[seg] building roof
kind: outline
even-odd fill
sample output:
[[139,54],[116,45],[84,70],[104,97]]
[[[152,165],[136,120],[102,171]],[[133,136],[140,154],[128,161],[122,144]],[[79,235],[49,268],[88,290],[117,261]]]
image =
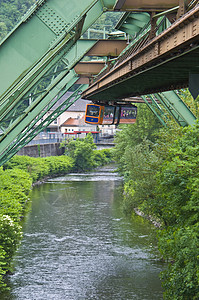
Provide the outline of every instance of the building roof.
[[[91,103],[93,102],[86,100],[84,100],[80,98],[81,99],[79,99],[67,109],[67,111],[84,112],[85,112],[86,108],[86,104]],[[73,94],[73,92],[69,92],[69,91],[61,97],[52,108],[51,110],[54,110],[60,105],[69,97]]]
[[70,118],[72,117],[68,118],[63,124],[60,125],[63,126],[70,126],[74,127],[75,126],[79,126],[79,119],[75,118]]
[[85,123],[84,118],[85,117],[79,118],[70,118],[72,117],[68,118],[65,122],[61,124],[61,126],[66,127],[81,127],[81,126],[85,127],[89,127],[90,125]]

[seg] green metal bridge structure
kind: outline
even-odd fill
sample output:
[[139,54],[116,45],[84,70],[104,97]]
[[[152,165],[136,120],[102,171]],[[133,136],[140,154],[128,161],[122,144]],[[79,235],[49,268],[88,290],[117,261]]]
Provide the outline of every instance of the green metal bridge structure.
[[[198,96],[198,84],[199,78],[197,69],[199,65],[198,44],[199,27],[198,16],[199,12],[198,1],[184,0],[90,0],[37,0],[13,30],[0,42],[0,166],[7,161],[81,97],[97,103],[144,102],[158,118],[162,124],[166,125],[165,112],[173,116],[180,126],[193,125],[196,119],[194,115],[182,100],[175,90],[182,88],[189,87],[194,97]],[[107,40],[82,39],[82,36],[102,14],[110,11],[119,11],[123,13],[115,29],[115,34],[110,34]],[[73,94],[51,113],[48,112],[62,96],[73,87]]]

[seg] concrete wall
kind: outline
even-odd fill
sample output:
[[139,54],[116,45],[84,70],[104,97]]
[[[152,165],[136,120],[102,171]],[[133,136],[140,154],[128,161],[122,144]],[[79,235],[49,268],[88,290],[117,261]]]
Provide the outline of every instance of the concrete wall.
[[60,143],[56,143],[54,144],[50,144],[32,145],[23,147],[17,154],[18,155],[24,155],[32,157],[41,157],[54,156],[58,156],[64,154],[64,149],[62,148],[60,148]]

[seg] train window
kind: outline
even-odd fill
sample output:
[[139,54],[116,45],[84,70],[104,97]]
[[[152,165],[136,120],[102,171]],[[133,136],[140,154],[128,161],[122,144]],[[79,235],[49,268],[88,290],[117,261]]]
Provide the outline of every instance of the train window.
[[103,125],[110,125],[114,123],[115,111],[116,107],[112,106],[105,106],[104,113],[103,121]]
[[136,121],[137,111],[137,107],[135,106],[122,106],[121,108],[120,119],[120,123],[123,124],[128,124],[135,123]]

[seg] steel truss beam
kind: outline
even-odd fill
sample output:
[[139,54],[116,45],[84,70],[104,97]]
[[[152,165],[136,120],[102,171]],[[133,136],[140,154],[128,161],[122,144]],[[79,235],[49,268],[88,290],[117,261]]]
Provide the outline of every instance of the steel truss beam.
[[[39,1],[35,4],[11,33],[2,43],[0,49],[0,70],[5,73],[0,83],[1,88],[0,103],[0,122],[1,133],[7,128],[15,122],[15,118],[24,115],[29,106],[28,98],[31,98],[31,104],[38,99],[37,95],[41,95],[46,93],[51,85],[51,81],[61,72],[63,77],[71,68],[85,53],[77,53],[77,49],[73,46],[82,33],[86,31],[91,24],[102,14],[102,6],[100,1],[94,0],[87,0],[76,6],[70,0],[60,0],[58,1],[52,0],[47,3],[44,1]],[[93,46],[94,42],[86,41]],[[62,69],[60,72],[60,64],[63,64]],[[41,87],[45,81],[45,87]],[[59,70],[55,72],[58,67],[59,65]],[[71,61],[71,52],[73,56]],[[9,55],[9,59],[5,58]]]
[[155,95],[155,96],[166,109],[169,113],[169,114],[173,116],[173,117],[179,125],[184,127],[185,126],[192,125],[195,123],[196,119],[196,117],[194,115],[187,106],[182,100],[178,94],[174,91],[166,91],[168,92],[164,92],[156,94]]
[[[85,42],[88,45],[82,48],[83,40],[76,42],[80,37],[101,14],[106,10],[122,9],[129,11],[133,10],[144,11],[161,11],[165,9],[173,8],[179,0],[150,0],[143,0],[141,4],[139,0],[72,0],[38,0],[21,21],[0,45],[0,70],[4,73],[1,79],[0,86],[0,166],[16,153],[19,149],[25,145],[41,131],[50,124],[53,120],[73,103],[73,100],[69,99],[44,121],[42,121],[38,126],[38,122],[54,104],[56,100],[61,97],[77,79],[75,73],[70,71],[88,50],[92,43],[91,41]],[[160,56],[164,54],[160,51],[172,53],[173,47],[164,38],[159,42],[163,43],[154,48],[151,42],[149,51],[145,48],[144,58],[141,57],[141,61],[148,65],[148,56],[153,59],[157,58],[157,51]],[[179,105],[180,119],[176,113],[176,103],[173,108],[166,95],[163,93],[158,95],[161,102],[170,112],[172,111],[177,121],[183,126],[186,122],[193,123],[194,116],[188,115],[183,119],[186,110]],[[136,55],[127,62],[128,71],[132,72],[139,64],[140,57]],[[192,31],[192,37],[188,36],[191,30],[187,30],[185,38],[185,44],[189,40],[198,35],[198,23],[194,21]],[[152,96],[151,97],[154,113],[158,111],[162,113],[160,108],[154,100]],[[142,20],[135,18],[134,23],[131,28],[138,30]],[[74,94],[74,101],[81,96],[78,91],[84,87],[80,86]],[[146,28],[146,32],[141,33],[141,39],[147,36],[150,28]],[[181,17],[184,21],[183,26],[187,25],[186,17]],[[174,48],[179,46],[178,42],[174,42]],[[147,6],[142,10],[143,5]],[[189,4],[191,0],[186,1]],[[173,97],[177,103],[176,97]]]
[[[0,157],[0,166],[4,164],[7,161],[29,142],[49,125],[59,116],[66,110],[81,97],[81,92],[88,86],[84,85],[80,85],[73,93],[46,118],[38,125],[34,127],[35,123],[39,120],[34,121],[26,130],[25,132],[22,132],[15,142],[9,146],[9,147]],[[56,101],[62,97],[74,82],[72,82],[67,85],[67,87],[63,88],[62,91],[57,98],[55,102],[54,100],[47,109],[47,110],[43,112],[40,113],[40,117],[45,115],[46,112],[47,111],[56,103]]]
[[[153,95],[142,96],[142,98],[148,106],[156,116],[162,124],[162,125],[166,126],[167,120],[166,112],[174,118],[177,123],[181,126],[186,126],[195,124],[196,118],[194,115],[187,106],[182,100],[176,91],[169,91],[167,92],[157,93]],[[151,99],[152,101],[153,102],[149,103],[148,99]],[[160,103],[161,105],[157,104]]]
[[[41,119],[46,112],[46,110],[42,112],[45,108],[56,95],[61,87],[66,85],[72,73],[75,78],[73,83],[77,81],[78,79],[77,75],[74,71],[67,76],[66,76],[71,68],[73,68],[75,65],[95,43],[97,41],[91,40],[79,40],[70,50],[67,54],[63,59],[67,64],[67,68],[63,71],[55,78],[53,72],[53,79],[47,88],[29,104],[22,112],[20,116],[15,119],[9,127],[0,138],[0,154],[7,155],[9,145],[11,145],[13,140],[16,142],[13,143],[18,143],[18,139],[16,140],[17,137],[20,137],[20,133],[30,124],[35,125],[33,120],[37,119],[38,122],[39,118],[39,115]],[[29,139],[23,140],[23,146],[29,142]],[[47,122],[43,128],[43,129],[48,126]],[[21,100],[23,101],[23,97]]]
[[158,119],[163,126],[166,126],[166,116],[160,105],[157,103],[157,99],[153,96],[155,95],[148,95],[146,96],[141,96],[141,97],[147,105],[149,108],[154,114]]

